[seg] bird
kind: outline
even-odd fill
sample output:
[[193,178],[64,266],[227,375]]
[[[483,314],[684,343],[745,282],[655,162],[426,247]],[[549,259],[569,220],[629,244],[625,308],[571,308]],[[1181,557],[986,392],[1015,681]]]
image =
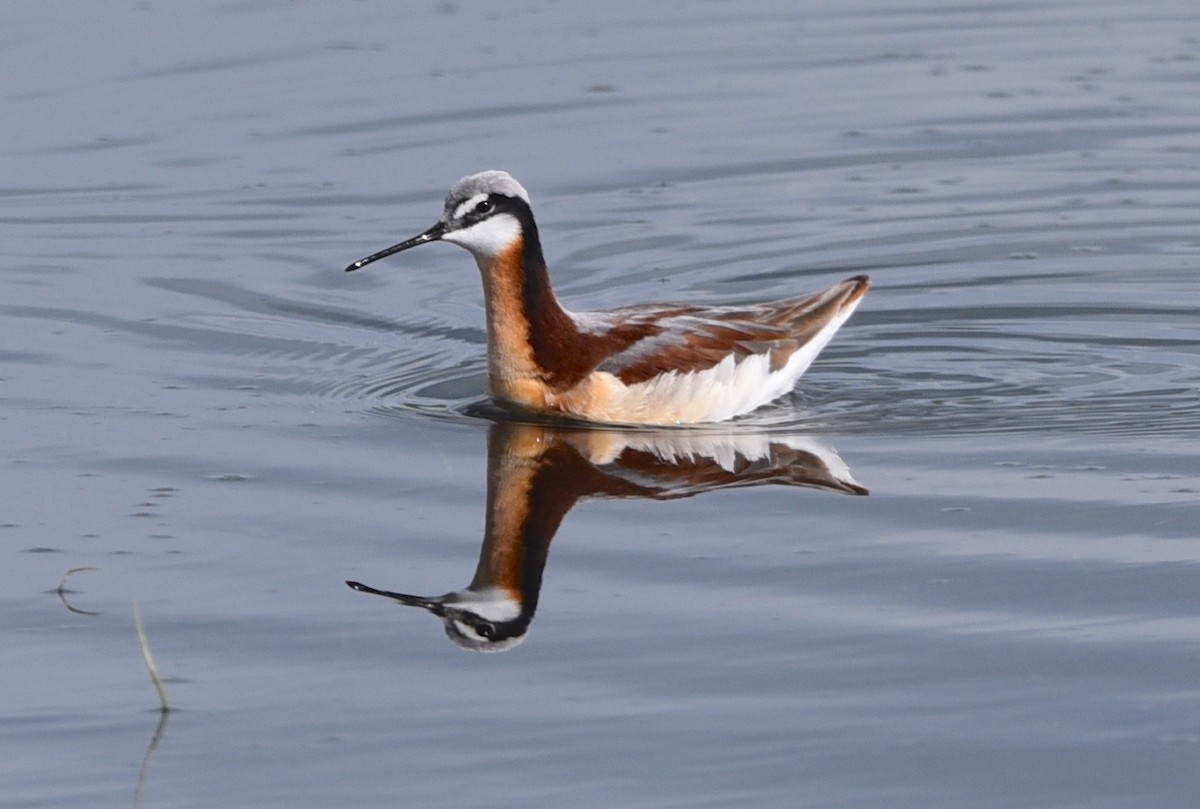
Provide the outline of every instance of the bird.
[[[404,606],[419,607],[441,619],[445,633],[459,648],[481,652],[507,651],[525,641],[537,610],[551,544],[575,503],[588,498],[676,500],[726,488],[781,485],[863,496],[869,491],[855,480],[843,458],[829,447],[807,435],[727,429],[692,430],[632,428],[590,429],[498,419],[489,427],[487,443],[487,492],[483,539],[472,579],[465,588],[438,596],[422,596],[380,589],[355,581],[345,581],[352,590],[388,598]],[[703,529],[694,538],[702,543]]]
[[482,277],[485,303],[489,394],[502,406],[526,413],[603,424],[667,426],[721,422],[746,414],[792,391],[797,380],[857,307],[871,284],[867,275],[854,276],[816,293],[770,302],[731,305],[643,304],[592,312],[572,312],[561,305],[552,288],[528,191],[506,171],[489,170],[464,177],[450,188],[439,221],[422,233],[350,264],[344,271],[355,271],[388,256],[438,240],[460,246],[472,253]]

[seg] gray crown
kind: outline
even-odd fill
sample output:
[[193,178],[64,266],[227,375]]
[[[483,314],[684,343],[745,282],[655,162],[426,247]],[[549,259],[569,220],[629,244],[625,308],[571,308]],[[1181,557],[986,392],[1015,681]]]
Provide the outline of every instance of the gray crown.
[[490,194],[494,193],[521,199],[527,204],[530,204],[529,196],[524,187],[505,171],[497,170],[490,170],[464,177],[454,184],[447,195],[445,206],[449,211],[460,203],[479,194]]

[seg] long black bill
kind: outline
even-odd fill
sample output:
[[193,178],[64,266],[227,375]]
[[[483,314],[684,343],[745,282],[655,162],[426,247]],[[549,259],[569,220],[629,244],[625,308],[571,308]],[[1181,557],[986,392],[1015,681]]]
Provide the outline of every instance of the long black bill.
[[376,589],[356,581],[347,581],[345,582],[351,589],[361,592],[382,596],[396,600],[405,605],[421,607],[441,617],[445,610],[440,600]]
[[444,224],[440,222],[421,234],[354,262],[345,268],[346,272],[357,270],[378,260],[419,245],[441,239],[446,229]]

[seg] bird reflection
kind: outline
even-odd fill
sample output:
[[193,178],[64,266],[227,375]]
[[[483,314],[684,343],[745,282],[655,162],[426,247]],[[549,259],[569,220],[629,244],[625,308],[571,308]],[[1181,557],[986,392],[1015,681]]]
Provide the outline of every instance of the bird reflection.
[[487,503],[484,538],[475,575],[465,589],[431,598],[377,589],[355,581],[346,582],[352,589],[390,598],[404,605],[423,608],[442,619],[447,636],[462,648],[478,651],[504,651],[520,643],[526,636],[536,609],[549,547],[563,518],[580,498],[591,497],[675,499],[717,489],[768,484],[796,486],[860,495],[868,490],[855,481],[840,456],[808,437],[764,433],[663,430],[613,431],[503,421],[494,424],[489,432]]

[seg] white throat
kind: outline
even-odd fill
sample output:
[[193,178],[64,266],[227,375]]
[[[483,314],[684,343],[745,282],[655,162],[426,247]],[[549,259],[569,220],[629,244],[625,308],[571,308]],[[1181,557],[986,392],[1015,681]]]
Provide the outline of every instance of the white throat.
[[499,213],[469,227],[450,231],[442,236],[442,240],[462,246],[468,250],[478,259],[492,259],[500,254],[522,235],[520,221],[509,213]]

